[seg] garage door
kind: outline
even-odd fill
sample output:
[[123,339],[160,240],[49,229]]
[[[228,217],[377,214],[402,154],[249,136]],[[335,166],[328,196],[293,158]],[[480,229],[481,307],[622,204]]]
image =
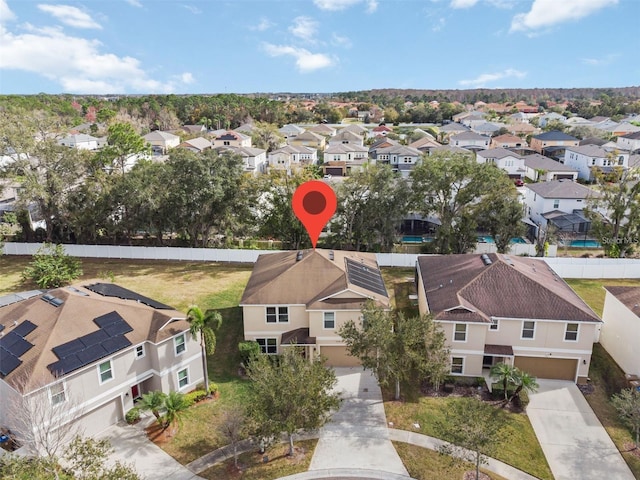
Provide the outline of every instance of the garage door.
[[577,367],[578,359],[559,359],[532,357],[526,357],[516,356],[514,362],[515,366],[528,373],[538,378],[551,379],[558,379],[574,381]]
[[325,172],[327,174],[335,176],[342,176],[343,174],[343,169],[340,167],[326,167]]
[[120,402],[119,398],[116,398],[111,401],[86,414],[86,415],[81,418],[81,427],[84,431],[84,436],[92,436],[98,434],[117,422],[121,419],[120,408]]
[[359,359],[348,354],[346,346],[326,346],[321,348],[321,353],[326,359],[326,365],[334,367],[345,367],[358,366],[361,364]]

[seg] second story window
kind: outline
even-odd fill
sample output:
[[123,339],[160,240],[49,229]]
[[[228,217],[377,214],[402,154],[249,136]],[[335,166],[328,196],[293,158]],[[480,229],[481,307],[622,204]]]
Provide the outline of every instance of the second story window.
[[554,199],[553,204],[553,208],[555,209],[559,208],[559,199]]
[[284,306],[275,307],[266,307],[266,323],[288,323],[289,320],[288,315],[288,307]]
[[186,335],[182,334],[174,338],[174,342],[175,352],[176,355],[179,355],[186,351],[186,347],[185,336]]
[[569,323],[566,325],[565,334],[565,338],[564,336],[565,341],[577,341],[578,337],[578,333],[579,325],[578,323]]
[[489,329],[495,331],[499,330],[498,329],[498,319],[494,318],[491,318],[491,323]]
[[63,382],[59,382],[59,383],[52,385],[49,389],[51,405],[56,405],[65,402],[66,400],[65,386]]
[[335,312],[324,312],[323,315],[323,327],[326,329],[331,329],[335,328]]
[[454,341],[464,342],[466,341],[467,325],[465,324],[455,324],[454,333]]
[[145,356],[145,354],[144,345],[138,345],[137,347],[136,345],[135,354],[136,358],[141,358]]
[[100,380],[100,383],[105,383],[113,378],[113,374],[111,362],[112,361],[108,360],[107,361],[100,363],[98,367]]
[[535,322],[531,321],[524,321],[523,323],[522,334],[522,338],[525,339],[532,339],[534,338],[535,330]]

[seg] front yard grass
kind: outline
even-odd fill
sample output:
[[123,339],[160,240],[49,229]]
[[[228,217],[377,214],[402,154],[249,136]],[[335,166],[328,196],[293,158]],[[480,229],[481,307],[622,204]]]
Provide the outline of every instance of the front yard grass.
[[[456,461],[450,457],[437,452],[406,443],[393,441],[393,444],[410,476],[417,480],[448,479],[461,479],[466,471],[475,470],[475,466],[472,463]],[[482,468],[482,472],[490,476],[491,480],[508,480],[503,477]]]
[[[508,419],[505,434],[496,445],[496,452],[493,457],[543,480],[553,480],[553,476],[528,418],[525,414],[518,414],[505,411]],[[435,427],[435,420],[444,421],[446,408],[449,403],[458,401],[458,397],[421,397],[415,402],[385,401],[386,420],[393,423],[394,428],[418,432],[430,436],[449,440],[437,434]],[[419,424],[419,429],[414,428],[415,423]],[[448,478],[435,476],[434,478]]]
[[234,480],[271,480],[307,471],[318,439],[298,441],[295,444],[295,454],[293,458],[287,457],[289,444],[278,444],[266,451],[270,461],[263,463],[263,455],[258,452],[250,452],[239,455],[238,462],[242,469],[239,473],[235,468],[233,458],[212,467],[199,474],[200,477],[211,480],[219,480],[223,479]]

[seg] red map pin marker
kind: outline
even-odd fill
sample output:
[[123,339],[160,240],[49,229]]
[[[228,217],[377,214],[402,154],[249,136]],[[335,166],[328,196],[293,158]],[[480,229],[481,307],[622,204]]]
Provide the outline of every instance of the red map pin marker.
[[304,183],[299,186],[294,193],[292,199],[292,207],[295,214],[306,229],[312,242],[313,248],[315,248],[321,231],[335,212],[337,205],[336,195],[331,187],[322,181],[312,180]]

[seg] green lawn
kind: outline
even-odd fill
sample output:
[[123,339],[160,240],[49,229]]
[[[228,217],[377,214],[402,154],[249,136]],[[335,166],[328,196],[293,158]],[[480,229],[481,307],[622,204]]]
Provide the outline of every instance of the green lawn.
[[640,286],[640,279],[564,279],[580,297],[601,317],[604,305],[605,293],[604,286]]
[[[538,441],[526,415],[522,414],[509,413],[505,411],[507,422],[503,436],[497,444],[496,452],[492,456],[512,466],[544,480],[553,480],[553,476],[550,470]],[[434,425],[436,420],[444,422],[444,416],[448,403],[458,401],[456,397],[421,397],[415,402],[405,402],[389,401],[385,402],[385,409],[388,422],[393,422],[395,428],[416,431],[412,424],[418,423],[420,427],[419,432],[426,435],[438,437]]]
[[[417,480],[450,479],[462,479],[463,475],[466,471],[475,470],[475,466],[467,462],[456,461],[450,457],[431,450],[426,449],[410,444],[399,442],[393,442],[394,446],[411,477]],[[507,480],[504,477],[481,468],[481,471],[490,476],[491,480]]]

